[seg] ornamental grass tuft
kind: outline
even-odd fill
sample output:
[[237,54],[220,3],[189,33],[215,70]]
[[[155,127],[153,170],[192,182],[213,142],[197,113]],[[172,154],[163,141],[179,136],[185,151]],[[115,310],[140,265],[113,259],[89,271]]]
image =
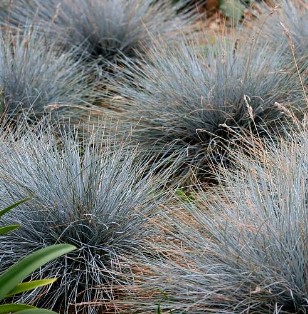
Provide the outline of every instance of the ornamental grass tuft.
[[161,252],[165,252],[164,256],[158,261],[145,256],[143,262],[148,268],[148,277],[140,277],[140,285],[137,290],[137,299],[131,302],[138,307],[135,313],[152,313],[158,303],[162,312],[187,313],[229,313],[238,314],[242,313],[261,314],[269,313],[282,314],[308,313],[307,265],[308,259],[308,224],[307,205],[308,159],[307,155],[308,143],[307,130],[298,135],[293,135],[291,142],[281,142],[277,147],[273,143],[265,146],[258,145],[259,151],[255,151],[258,158],[250,158],[240,153],[232,155],[238,166],[237,170],[224,172],[221,178],[224,184],[207,194],[200,196],[193,202],[185,202],[177,211],[173,208],[160,220],[165,222],[164,229],[169,225],[169,241],[163,245],[156,242],[152,249]]
[[68,49],[77,48],[76,54],[87,60],[93,60],[107,70],[111,64],[118,63],[124,56],[133,58],[137,56],[136,51],[141,52],[151,47],[154,40],[161,37],[171,40],[178,32],[182,31],[196,19],[192,13],[184,12],[176,15],[176,6],[174,7],[167,1],[160,1],[156,3],[151,0],[64,0],[51,0],[45,1],[33,0],[29,6],[27,0],[13,0],[11,6],[2,12],[3,18],[7,24],[17,27],[23,27],[30,24],[39,25],[52,35],[56,35],[62,47]]
[[0,82],[1,94],[0,113],[5,114],[10,117],[15,117],[23,111],[30,112],[37,116],[41,116],[45,113],[53,113],[64,112],[70,106],[70,114],[74,114],[74,109],[85,107],[89,99],[94,98],[91,84],[88,84],[89,76],[81,65],[80,61],[76,61],[73,57],[73,52],[62,53],[55,49],[53,49],[55,45],[36,29],[30,29],[26,32],[20,33],[9,31],[4,32],[0,37]]
[[[308,0],[300,0],[290,1],[284,0],[282,1],[274,1],[274,7],[270,7],[266,5],[262,6],[261,14],[259,17],[259,22],[255,29],[263,39],[270,41],[274,49],[283,49],[286,57],[287,57],[289,62],[294,62],[294,57],[298,60],[299,61],[304,58],[307,65],[308,34],[308,23],[307,19],[308,9]],[[294,49],[295,57],[292,56],[292,49]],[[260,28],[260,21],[262,22]]]
[[194,173],[202,181],[207,179],[211,170],[209,165],[226,164],[228,157],[225,150],[225,146],[238,145],[247,140],[251,133],[266,137],[279,134],[282,122],[291,120],[295,117],[300,118],[306,106],[296,74],[283,71],[282,52],[278,50],[274,53],[269,45],[260,47],[253,41],[244,42],[227,39],[223,41],[218,41],[217,45],[204,47],[199,43],[190,43],[185,39],[173,45],[161,42],[144,57],[138,64],[130,65],[129,59],[123,71],[123,79],[110,80],[110,89],[116,95],[113,99],[122,110],[118,116],[119,121],[119,131],[125,135],[132,131],[132,140],[140,145],[145,153],[167,156],[170,152],[182,156],[182,166],[178,174],[178,178]]
[[8,133],[1,136],[0,171],[0,194],[1,206],[5,206],[16,200],[29,196],[32,198],[2,220],[5,225],[13,222],[22,225],[19,229],[1,238],[0,272],[24,256],[35,250],[58,243],[67,243],[78,247],[75,251],[44,266],[34,273],[31,280],[58,277],[57,282],[48,290],[24,294],[15,298],[13,302],[22,302],[48,308],[65,313],[103,313],[116,310],[112,303],[124,293],[126,284],[132,284],[131,269],[124,260],[134,259],[134,255],[143,250],[144,240],[155,232],[154,226],[150,227],[150,221],[159,211],[159,201],[164,196],[161,188],[163,180],[152,176],[150,172],[144,173],[145,165],[139,160],[137,151],[127,151],[124,145],[113,152],[106,142],[99,146],[94,138],[88,140],[83,144],[76,140],[74,134],[69,132],[60,138],[52,135],[51,130],[35,128],[35,132],[24,132],[18,136]]
[[[305,94],[307,105],[308,103],[307,93],[308,81],[307,76],[308,60],[308,56],[307,52],[308,48],[308,21],[307,17],[308,13],[308,0],[298,0],[292,1],[284,0],[282,1],[273,1],[274,8],[266,5],[261,6],[261,14],[258,19],[258,23],[254,27],[254,36],[259,37],[260,39],[260,44],[263,45],[265,41],[270,43],[273,51],[277,49],[283,50],[282,59],[285,64],[286,71],[290,71],[297,74],[301,88]],[[251,33],[248,34],[250,38]]]

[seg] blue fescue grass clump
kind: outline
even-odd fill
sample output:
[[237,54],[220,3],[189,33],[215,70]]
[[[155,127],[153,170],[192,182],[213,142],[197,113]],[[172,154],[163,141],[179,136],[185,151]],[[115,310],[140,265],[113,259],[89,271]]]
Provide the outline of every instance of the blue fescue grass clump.
[[121,121],[119,129],[124,135],[132,131],[132,138],[146,152],[152,154],[173,153],[182,155],[183,166],[182,173],[186,173],[192,170],[196,173],[207,169],[209,164],[225,163],[227,157],[224,151],[224,146],[235,143],[239,140],[245,140],[246,133],[253,133],[266,136],[271,133],[279,133],[279,126],[281,122],[289,119],[293,113],[301,114],[305,104],[295,75],[283,71],[282,53],[278,50],[274,53],[269,45],[259,47],[254,41],[238,42],[230,39],[218,42],[215,47],[205,47],[198,43],[189,43],[184,39],[174,46],[161,42],[140,62],[131,66],[128,60],[123,72],[123,79],[111,81],[109,88],[122,97],[115,97],[120,100],[119,107],[124,110],[119,117]]
[[300,0],[290,1],[284,0],[274,2],[274,9],[264,5],[261,11],[264,14],[260,16],[259,21],[262,21],[260,29],[260,22],[256,27],[256,31],[258,31],[260,36],[271,42],[273,49],[283,49],[286,57],[287,57],[289,62],[294,62],[294,56],[298,62],[304,58],[307,64],[308,34],[308,23],[307,19],[308,9],[308,2],[305,0]]
[[149,227],[149,221],[157,214],[159,200],[163,197],[160,188],[163,180],[156,178],[154,182],[150,172],[144,173],[145,165],[139,160],[137,151],[129,151],[123,146],[114,151],[105,143],[98,146],[94,137],[81,144],[72,133],[63,134],[61,139],[57,136],[53,136],[49,129],[40,129],[36,127],[34,134],[29,131],[19,135],[7,133],[1,136],[0,171],[0,197],[2,206],[27,196],[31,196],[31,200],[23,204],[4,219],[3,224],[15,223],[20,224],[21,228],[1,238],[0,272],[20,258],[33,251],[57,243],[68,243],[77,247],[76,251],[43,267],[33,275],[32,279],[59,277],[58,281],[45,293],[35,293],[21,295],[14,301],[35,304],[66,313],[100,313],[112,308],[112,303],[125,289],[125,284],[130,283],[130,268],[122,260],[131,258],[143,249],[144,240],[154,232],[154,227]]
[[39,33],[37,29],[30,29],[26,32],[13,34],[10,30],[5,32],[0,36],[0,73],[1,103],[2,108],[1,112],[13,117],[17,115],[23,110],[28,112],[32,111],[35,115],[40,116],[47,112],[55,112],[64,111],[69,105],[73,114],[73,108],[85,106],[87,100],[93,98],[91,85],[87,84],[89,77],[85,70],[81,66],[80,61],[76,61],[73,57],[73,52],[62,53],[54,49],[55,44],[52,44],[44,35]]
[[60,4],[61,0],[48,0],[44,1],[36,0],[28,1],[28,2],[21,0],[3,0],[0,7],[1,9],[0,13],[1,19],[1,25],[9,25],[16,29],[23,26],[29,24],[34,21],[38,23],[43,20],[49,21],[51,22],[57,15],[58,8]]
[[[308,21],[307,17],[308,13],[308,0],[300,0],[290,1],[284,0],[282,1],[274,1],[274,8],[270,8],[264,4],[262,7],[261,14],[258,20],[258,24],[255,25],[254,31],[256,36],[261,38],[260,45],[264,44],[264,42],[270,42],[273,50],[280,49],[283,51],[283,59],[287,70],[296,73],[300,82],[302,90],[306,93],[308,84],[307,74],[308,60],[308,56],[307,52],[308,48]],[[306,94],[306,102],[308,102]]]
[[57,1],[53,0],[43,1],[34,0],[29,6],[27,0],[14,0],[10,8],[3,13],[3,18],[10,25],[21,27],[31,24],[39,25],[48,30],[50,34],[56,34],[61,44],[65,48],[77,47],[76,54],[88,60],[94,60],[107,68],[109,63],[116,63],[124,56],[133,58],[137,56],[136,51],[143,51],[150,47],[153,41],[159,37],[163,37],[169,40],[178,32],[184,29],[192,20],[192,14],[184,12],[176,16],[176,9],[167,1],[161,1],[156,3],[151,0],[67,0]]
[[[139,304],[142,313],[150,313],[154,304],[159,304],[162,310],[171,310],[177,313],[256,313],[260,314],[271,313],[307,313],[308,309],[307,265],[308,259],[307,245],[308,241],[308,196],[307,192],[308,172],[308,137],[306,130],[298,135],[293,135],[291,142],[283,142],[278,145],[255,145],[254,159],[240,153],[232,155],[239,168],[232,172],[225,170],[221,178],[224,184],[194,202],[184,203],[176,215],[174,208],[163,220],[165,225],[173,226],[170,233],[174,239],[167,244],[157,245],[153,250],[165,251],[165,257],[159,262],[146,258],[144,264],[151,265],[149,272],[156,275],[140,279],[143,283],[138,291],[148,291],[133,304]],[[153,289],[157,294],[155,300],[145,296],[154,295]],[[150,294],[148,288],[153,288]]]

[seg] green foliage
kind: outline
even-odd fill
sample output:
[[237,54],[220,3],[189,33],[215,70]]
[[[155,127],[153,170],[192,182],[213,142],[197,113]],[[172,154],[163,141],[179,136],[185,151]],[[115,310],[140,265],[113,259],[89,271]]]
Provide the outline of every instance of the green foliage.
[[[237,25],[243,17],[245,8],[251,3],[251,0],[219,0],[218,3],[219,10],[228,18],[231,20],[233,25]],[[196,5],[198,8],[198,5],[203,6],[206,1],[199,0],[195,1],[187,0],[173,0],[171,4],[176,4],[183,8],[191,8],[193,9]],[[215,7],[208,9],[212,10],[216,8],[216,5],[212,5]]]
[[182,189],[180,188],[176,190],[176,195],[183,201],[187,203],[193,202],[195,199],[195,194],[193,192],[189,192],[189,193],[186,192]]
[[3,91],[4,90],[0,89],[0,118],[1,116],[4,112],[5,106],[4,108],[4,104]]
[[36,280],[32,280],[28,282],[24,282],[19,284],[8,294],[7,293],[6,297],[14,296],[13,295],[25,292],[36,288],[39,287],[54,283],[56,280],[56,278],[52,278],[50,279]]
[[[54,245],[38,250],[26,257],[21,260],[12,266],[7,270],[0,276],[0,300],[10,295],[13,289],[16,289],[17,292],[24,290],[24,287],[35,288],[35,284],[26,283],[27,285],[17,287],[17,285],[34,271],[52,260],[60,256],[70,252],[75,249],[72,245]],[[50,280],[41,280],[36,285],[40,286],[50,283]]]
[[[29,198],[26,198],[24,199],[9,206],[8,206],[0,211],[0,218],[5,214],[9,212],[11,210],[15,208],[21,204],[29,200]],[[13,225],[9,225],[0,227],[0,235],[3,235],[8,233],[19,228],[19,225],[17,224],[11,224]]]
[[220,0],[219,3],[220,3],[219,7],[222,12],[229,18],[230,18],[235,25],[239,23],[239,22],[242,18],[244,13],[245,7],[244,1],[240,0]]
[[17,225],[12,225],[0,227],[0,235],[2,235],[7,234],[7,233],[17,229],[18,227],[19,229],[19,225],[15,224]]
[[[57,245],[53,245],[36,251],[20,260],[0,275],[0,302],[4,299],[26,291],[32,290],[40,287],[48,285],[56,281],[56,278],[49,279],[35,280],[21,283],[24,279],[30,275],[31,273],[45,264],[55,259],[60,256],[73,251],[76,247],[66,244],[59,244]],[[43,314],[54,313],[53,311],[38,309],[32,306],[24,304],[4,304],[0,306],[0,313],[29,313],[27,314],[35,313],[39,313]],[[29,198],[26,198],[0,211],[0,217],[7,213],[19,205],[29,200]],[[8,233],[13,230],[17,229],[20,225],[9,225],[11,226],[0,227],[0,234],[2,235]]]
[[0,305],[0,313],[5,313],[5,314],[13,312],[22,312],[20,311],[31,309],[35,309],[35,307],[23,304],[3,304],[5,305]]
[[5,214],[7,213],[21,204],[24,203],[30,199],[31,198],[26,198],[22,200],[13,204],[13,205],[8,206],[0,211],[0,218]]
[[161,308],[159,303],[157,306],[156,313],[157,314],[162,314]]

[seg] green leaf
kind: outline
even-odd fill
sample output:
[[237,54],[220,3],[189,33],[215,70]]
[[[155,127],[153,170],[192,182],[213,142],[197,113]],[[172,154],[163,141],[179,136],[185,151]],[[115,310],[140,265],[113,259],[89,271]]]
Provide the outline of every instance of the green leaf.
[[26,201],[30,200],[29,196],[28,198],[26,198],[11,205],[2,210],[0,210],[0,217],[1,217],[6,213],[13,209],[14,208],[15,208],[21,204],[26,202]]
[[19,314],[58,314],[55,312],[50,310],[35,308],[36,309],[32,309],[24,310],[17,313]]
[[159,303],[157,306],[156,313],[154,314],[162,314],[161,308]]
[[72,251],[77,247],[67,244],[60,244],[56,245],[53,245],[39,250],[27,256],[13,265],[3,273],[0,277],[0,300],[1,300],[14,289],[17,285],[34,271],[45,264],[53,260],[62,255]]
[[8,313],[13,312],[13,313],[18,311],[27,310],[35,309],[35,307],[33,306],[22,304],[3,304],[5,305],[0,305],[0,313]]
[[[0,88],[0,116],[2,115],[5,110],[4,101],[4,95],[3,88]],[[5,4],[4,5],[5,7]]]
[[180,188],[181,189],[177,189],[175,193],[181,200],[187,203],[193,202],[195,200],[195,196],[192,192],[188,194],[186,193]]
[[58,279],[56,278],[50,278],[52,279],[33,280],[28,282],[24,282],[17,285],[10,293],[5,296],[8,297],[27,291],[32,290],[36,288],[48,285],[53,283]]
[[0,305],[0,314],[5,313],[5,314],[10,313],[15,313],[15,312],[19,314],[43,314],[57,314],[56,312],[44,309],[40,309],[33,306],[22,304],[7,304],[3,305]]
[[228,17],[232,20],[234,24],[238,24],[242,17],[244,13],[245,6],[241,0],[223,0],[221,1],[220,2],[220,10]]
[[8,233],[19,228],[21,226],[19,225],[15,224],[17,225],[10,225],[2,227],[0,227],[0,235],[3,235]]

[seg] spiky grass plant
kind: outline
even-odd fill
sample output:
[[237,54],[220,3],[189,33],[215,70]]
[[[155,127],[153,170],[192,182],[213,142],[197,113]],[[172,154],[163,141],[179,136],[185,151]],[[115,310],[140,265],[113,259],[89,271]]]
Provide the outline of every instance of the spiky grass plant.
[[29,1],[17,0],[3,0],[1,4],[1,9],[0,13],[2,26],[10,26],[16,29],[22,27],[31,25],[34,23],[39,24],[43,21],[47,21],[51,23],[57,16],[59,9],[60,4],[62,0],[48,0],[44,1],[36,0]]
[[265,38],[271,42],[273,46],[273,49],[283,49],[285,53],[289,56],[289,61],[293,61],[292,53],[290,45],[290,39],[294,47],[296,59],[307,58],[308,40],[308,22],[306,17],[308,13],[308,2],[305,0],[300,0],[290,1],[284,0],[282,1],[274,1],[274,8],[263,5],[261,12],[264,14],[259,17],[259,22],[262,21],[261,28],[260,27],[260,23],[255,27],[261,37]]
[[152,177],[151,173],[144,174],[145,165],[138,158],[138,151],[126,151],[125,146],[113,152],[106,143],[93,146],[94,138],[87,140],[87,144],[81,145],[70,132],[61,139],[54,137],[47,129],[36,129],[35,133],[25,132],[23,136],[9,135],[1,136],[0,171],[0,193],[1,207],[25,196],[32,196],[30,201],[22,205],[3,220],[6,225],[12,222],[20,224],[21,228],[1,238],[0,271],[6,268],[21,257],[37,249],[56,243],[68,243],[77,246],[76,251],[43,267],[32,276],[32,280],[47,277],[59,277],[57,283],[48,291],[23,295],[15,300],[47,307],[65,313],[104,313],[117,310],[112,307],[112,303],[125,289],[125,284],[130,281],[130,268],[121,260],[133,258],[137,251],[142,251],[144,240],[155,232],[148,222],[159,212],[158,205],[163,193],[160,189],[164,180]]
[[[287,69],[292,71],[297,74],[305,93],[307,93],[308,82],[307,76],[308,60],[308,56],[307,52],[308,48],[308,22],[307,18],[308,12],[308,0],[300,0],[290,1],[285,0],[281,1],[274,1],[274,8],[263,5],[261,11],[262,13],[254,30],[261,39],[261,45],[265,41],[270,41],[273,49],[283,49],[283,58]],[[308,102],[307,94],[306,95],[306,102]]]
[[237,139],[245,140],[245,134],[253,132],[263,136],[271,132],[279,132],[279,123],[290,118],[290,110],[300,114],[304,107],[303,98],[297,98],[299,92],[296,80],[286,72],[282,71],[281,51],[274,53],[269,45],[259,48],[253,41],[234,43],[231,39],[219,42],[217,46],[206,48],[197,43],[190,44],[184,39],[175,46],[160,42],[137,66],[129,66],[129,60],[124,70],[124,78],[110,83],[110,89],[122,97],[115,97],[120,100],[118,106],[124,110],[120,115],[120,132],[127,134],[132,129],[132,138],[146,152],[151,154],[174,153],[182,155],[184,174],[192,170],[196,173],[208,169],[208,164],[225,162],[224,146],[235,143]]
[[55,112],[66,109],[69,105],[72,111],[79,106],[84,106],[87,100],[91,100],[93,91],[91,85],[87,84],[89,76],[81,66],[80,61],[76,61],[73,57],[73,52],[62,53],[52,48],[56,44],[51,44],[44,35],[42,35],[35,29],[31,29],[24,33],[14,34],[9,31],[3,33],[0,37],[0,76],[1,98],[1,113],[5,112],[9,116],[17,115],[21,110],[30,111],[39,116],[47,112]]
[[54,0],[42,1],[34,0],[29,7],[27,0],[14,0],[11,8],[5,12],[9,24],[22,26],[32,22],[48,28],[51,33],[62,34],[61,42],[63,46],[69,49],[73,46],[78,48],[77,53],[86,59],[95,60],[107,68],[109,62],[116,63],[124,56],[131,57],[137,57],[136,51],[142,51],[151,46],[152,41],[161,36],[170,39],[192,21],[191,14],[183,12],[180,16],[175,14],[176,8],[172,7],[168,1],[162,1],[155,3],[151,0],[66,0],[58,1]]
[[230,313],[234,314],[247,313],[255,314],[276,313],[307,313],[308,309],[307,265],[308,259],[308,223],[307,206],[308,158],[306,153],[308,148],[307,131],[299,135],[295,135],[291,142],[284,142],[278,148],[272,144],[266,146],[258,145],[255,154],[259,157],[253,159],[239,153],[234,158],[238,165],[238,171],[225,171],[222,177],[224,185],[196,201],[182,204],[182,210],[178,209],[178,213],[173,209],[161,219],[170,230],[168,244],[156,244],[152,251],[165,252],[165,257],[158,261],[146,257],[143,264],[149,267],[148,273],[152,276],[140,278],[142,283],[137,290],[140,298],[131,302],[138,307],[134,313],[153,313],[156,304],[160,304],[161,312],[186,313]]

